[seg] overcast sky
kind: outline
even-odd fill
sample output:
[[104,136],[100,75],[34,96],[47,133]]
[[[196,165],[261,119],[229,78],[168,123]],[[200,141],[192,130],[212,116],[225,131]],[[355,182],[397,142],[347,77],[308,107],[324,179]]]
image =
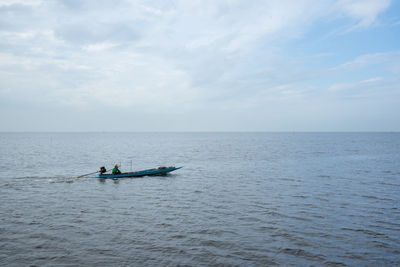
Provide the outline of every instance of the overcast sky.
[[220,0],[109,1],[0,0],[0,131],[400,131],[400,1],[380,0],[281,0],[250,1]]

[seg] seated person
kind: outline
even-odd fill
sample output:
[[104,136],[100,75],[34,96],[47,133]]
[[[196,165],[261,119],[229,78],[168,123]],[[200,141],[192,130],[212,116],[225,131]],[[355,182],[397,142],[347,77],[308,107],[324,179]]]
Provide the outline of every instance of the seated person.
[[103,174],[108,171],[106,169],[103,165],[103,167],[101,167],[99,172],[101,173],[99,174]]
[[117,163],[114,167],[113,171],[112,169],[112,174],[114,175],[121,174],[121,171],[117,168],[119,167]]

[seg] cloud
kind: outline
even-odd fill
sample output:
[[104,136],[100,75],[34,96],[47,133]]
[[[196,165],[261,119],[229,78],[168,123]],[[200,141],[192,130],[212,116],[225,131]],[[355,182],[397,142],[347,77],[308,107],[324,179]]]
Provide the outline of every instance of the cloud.
[[[339,0],[313,1],[309,0],[291,1],[254,1],[250,2],[234,1],[135,1],[127,0],[116,3],[108,1],[21,1],[0,1],[0,87],[3,93],[3,103],[6,96],[10,103],[18,102],[21,95],[33,105],[55,107],[59,106],[94,111],[100,107],[113,112],[127,111],[139,114],[193,114],[207,110],[220,111],[253,109],[267,110],[265,103],[278,102],[284,104],[304,101],[317,88],[330,88],[331,93],[340,87],[352,87],[344,79],[327,84],[324,78],[349,71],[354,71],[376,64],[383,66],[391,65],[393,71],[399,68],[392,59],[398,57],[397,51],[362,55],[347,63],[340,62],[334,67],[315,70],[309,67],[317,57],[322,61],[325,55],[336,55],[336,51],[316,51],[319,56],[306,56],[300,60],[285,50],[295,41],[306,37],[310,30],[329,19],[338,23],[332,28],[354,28],[365,30],[377,23],[379,16],[388,8],[390,1],[361,1]],[[378,77],[387,78],[383,73],[367,77]],[[371,81],[367,84],[379,83],[383,81]]]
[[356,57],[355,59],[348,62],[343,63],[330,69],[330,71],[349,71],[367,67],[369,66],[385,64],[394,64],[400,60],[400,51],[389,51],[391,52],[378,53],[366,54]]
[[352,30],[359,28],[363,28],[368,27],[375,23],[378,16],[380,14],[387,9],[390,5],[391,1],[389,0],[340,0],[336,3],[336,7],[339,12],[343,12],[343,14],[348,16],[356,20],[356,24],[349,29]]
[[331,91],[339,91],[346,90],[357,89],[361,87],[365,87],[364,88],[375,84],[378,82],[383,80],[383,78],[381,77],[374,77],[368,79],[355,82],[351,83],[347,83],[335,84],[329,87],[328,90]]
[[99,43],[88,45],[83,48],[85,51],[92,52],[97,52],[107,50],[117,46],[119,45],[116,43],[102,42],[104,43]]
[[34,6],[39,6],[44,1],[40,0],[0,0],[0,7],[5,6],[17,5]]

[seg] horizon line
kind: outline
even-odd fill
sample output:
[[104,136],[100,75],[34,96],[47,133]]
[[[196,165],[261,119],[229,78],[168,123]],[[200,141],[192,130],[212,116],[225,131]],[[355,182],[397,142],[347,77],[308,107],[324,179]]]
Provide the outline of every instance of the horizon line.
[[320,131],[298,131],[294,130],[292,131],[0,131],[0,133],[400,133],[400,131],[396,130],[390,131],[386,130],[378,131],[327,131],[324,130]]

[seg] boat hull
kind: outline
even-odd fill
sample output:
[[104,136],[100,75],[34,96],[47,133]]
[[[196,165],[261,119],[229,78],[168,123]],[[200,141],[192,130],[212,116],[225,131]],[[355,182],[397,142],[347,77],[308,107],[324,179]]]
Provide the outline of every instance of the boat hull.
[[162,167],[164,168],[159,168],[143,170],[135,172],[123,173],[115,175],[111,174],[100,174],[95,176],[91,176],[91,178],[100,178],[105,179],[110,178],[114,179],[119,178],[130,178],[148,176],[162,175],[166,175],[168,173],[176,170],[181,168],[183,167]]

